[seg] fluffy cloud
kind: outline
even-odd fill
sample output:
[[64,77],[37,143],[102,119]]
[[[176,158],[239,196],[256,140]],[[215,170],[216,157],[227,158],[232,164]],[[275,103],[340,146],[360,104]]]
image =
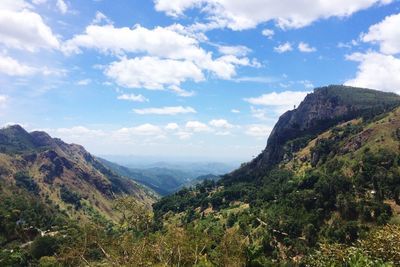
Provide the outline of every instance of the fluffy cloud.
[[381,22],[370,27],[368,33],[362,35],[361,37],[362,41],[367,42],[375,43],[379,44],[381,52],[385,54],[395,54],[400,53],[400,14],[395,14],[397,15],[392,15],[387,17]]
[[7,47],[26,50],[33,52],[43,48],[50,49],[56,49],[60,46],[59,41],[52,31],[44,22],[40,15],[28,9],[30,7],[26,2],[17,0],[14,2],[9,0],[5,0],[0,2],[0,42]]
[[66,41],[63,47],[63,51],[68,54],[71,53],[80,53],[82,48],[89,48],[96,49],[103,52],[107,52],[117,54],[124,52],[129,53],[147,53],[153,56],[174,59],[198,59],[206,56],[205,51],[199,48],[197,40],[195,39],[178,33],[169,28],[157,27],[153,29],[148,29],[138,25],[133,28],[123,27],[118,29],[112,25],[89,25],[86,29],[84,34],[74,36],[71,40]]
[[289,91],[285,91],[280,93],[274,92],[270,93],[261,95],[261,96],[253,98],[249,98],[243,99],[247,102],[254,105],[273,106],[291,106],[298,105],[304,98],[308,93],[308,92]]
[[266,36],[267,38],[271,39],[275,33],[273,30],[269,29],[265,29],[262,31],[262,35]]
[[352,0],[350,4],[348,0],[322,0],[318,1],[310,0],[301,0],[297,1],[287,0],[250,0],[246,1],[238,0],[154,0],[156,10],[164,12],[171,16],[180,16],[187,10],[193,8],[201,8],[202,12],[206,13],[207,19],[213,23],[217,24],[221,27],[227,27],[234,30],[242,30],[256,27],[258,24],[270,21],[275,21],[278,26],[282,28],[298,28],[306,26],[319,19],[323,19],[331,17],[346,17],[356,12],[378,4],[389,4],[394,0]]
[[170,107],[154,108],[134,109],[134,113],[142,115],[175,115],[179,114],[196,113],[196,111],[191,107],[176,106],[174,107]]
[[2,73],[11,76],[27,76],[32,75],[36,73],[36,69],[27,65],[23,64],[12,58],[7,56],[1,55],[0,56],[0,73]]
[[[0,2],[0,10],[21,11],[20,10],[31,8],[31,5],[25,1],[23,0],[3,0],[1,1]],[[35,0],[38,1],[44,1],[42,0]]]
[[256,124],[248,126],[245,133],[250,136],[261,138],[265,138],[266,137],[271,133],[272,129],[272,127],[260,124]]
[[305,53],[309,53],[317,51],[315,47],[312,47],[308,44],[304,42],[300,42],[298,46],[299,51]]
[[35,67],[27,65],[23,63],[21,63],[15,59],[5,55],[0,54],[0,73],[10,76],[30,76],[38,74],[47,76],[48,75],[54,75],[61,76],[65,74],[65,70],[53,69],[51,69],[47,67]]
[[283,53],[288,52],[293,50],[292,45],[288,42],[285,43],[280,45],[276,47],[274,47],[274,51],[278,53]]
[[203,123],[198,121],[188,121],[185,126],[185,127],[188,131],[195,132],[208,132],[212,131],[210,127]]
[[[63,44],[62,49],[66,54],[80,53],[82,48],[95,49],[103,53],[110,53],[116,55],[125,55],[118,61],[114,62],[106,69],[105,74],[121,86],[133,88],[160,89],[168,88],[181,96],[189,96],[193,94],[182,89],[179,84],[189,80],[199,82],[204,80],[204,72],[209,72],[219,78],[224,79],[230,79],[235,75],[237,66],[249,66],[256,67],[260,65],[244,56],[251,50],[242,46],[220,47],[220,52],[225,55],[213,59],[212,52],[208,52],[201,47],[199,41],[191,36],[177,31],[178,26],[164,27],[156,27],[151,30],[138,25],[132,28],[123,27],[117,28],[110,24],[106,25],[97,25],[93,24],[88,26],[83,34],[77,35]],[[142,55],[131,59],[130,54]]]
[[133,94],[123,94],[117,97],[118,100],[123,100],[135,102],[148,102],[149,100],[142,95],[141,94],[137,95]]
[[252,50],[245,46],[219,46],[218,49],[221,54],[239,56],[246,56]]
[[148,89],[157,90],[164,89],[166,85],[173,85],[178,86],[183,82],[189,80],[200,81],[205,79],[202,72],[193,62],[187,61],[181,61],[169,59],[161,59],[154,57],[144,57],[142,58],[138,58],[130,59],[124,58],[119,61],[111,63],[109,67],[106,69],[105,74],[110,78],[115,80],[118,85],[130,88],[140,88],[142,87]]
[[179,96],[184,97],[190,97],[195,95],[195,92],[191,91],[188,91],[183,89],[176,85],[172,85],[167,88],[171,90],[171,91],[175,93]]
[[400,93],[400,59],[395,57],[391,55],[386,55],[374,52],[368,52],[364,54],[360,53],[354,53],[346,57],[349,60],[359,62],[358,70],[356,77],[346,82],[346,85],[369,88],[382,90],[387,91]]
[[127,137],[128,136],[160,136],[164,135],[162,129],[158,126],[152,124],[146,123],[148,124],[143,124],[135,127],[129,128],[122,128],[114,132],[114,134]]
[[174,131],[179,129],[179,125],[176,123],[168,123],[165,127],[166,130]]
[[68,10],[68,6],[67,5],[64,1],[65,0],[57,0],[56,5],[58,9],[62,14],[66,14]]
[[216,128],[226,129],[230,129],[234,127],[234,126],[227,121],[228,120],[222,119],[214,119],[209,122],[210,125]]

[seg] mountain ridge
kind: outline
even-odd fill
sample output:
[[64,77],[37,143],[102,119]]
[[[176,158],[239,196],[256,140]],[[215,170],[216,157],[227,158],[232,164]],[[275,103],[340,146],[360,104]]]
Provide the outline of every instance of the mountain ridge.
[[346,121],[360,116],[369,117],[388,111],[400,104],[400,95],[370,89],[333,85],[324,87],[316,88],[313,93],[307,95],[301,103],[296,109],[288,111],[281,115],[269,136],[266,147],[255,159],[229,174],[227,176],[234,180],[241,176],[261,175],[268,167],[278,164],[285,157],[284,145],[289,141],[295,139],[306,138],[298,141],[303,142],[321,132],[336,124],[341,121]]
[[[62,207],[67,208],[70,203],[66,202],[62,199],[62,191],[77,195],[78,200],[74,208],[80,207],[84,202],[109,219],[116,220],[116,216],[112,211],[112,200],[119,196],[131,195],[140,201],[150,205],[156,198],[150,191],[145,189],[137,183],[117,175],[106,167],[80,145],[74,144],[68,144],[57,138],[53,138],[43,131],[28,132],[19,125],[13,125],[0,129],[0,165],[1,169],[0,177],[12,184],[16,176],[23,173],[31,183],[37,184],[40,192],[37,197],[50,199]],[[79,209],[70,213],[77,213],[81,216],[86,216]]]

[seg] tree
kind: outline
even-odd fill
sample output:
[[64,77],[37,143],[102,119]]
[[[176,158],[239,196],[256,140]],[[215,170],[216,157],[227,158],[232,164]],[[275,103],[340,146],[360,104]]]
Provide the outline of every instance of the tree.
[[124,197],[117,199],[113,208],[121,214],[121,218],[119,224],[122,229],[129,230],[133,230],[137,233],[147,233],[150,229],[152,225],[153,221],[153,216],[151,211],[151,207],[147,206],[139,201],[132,197]]

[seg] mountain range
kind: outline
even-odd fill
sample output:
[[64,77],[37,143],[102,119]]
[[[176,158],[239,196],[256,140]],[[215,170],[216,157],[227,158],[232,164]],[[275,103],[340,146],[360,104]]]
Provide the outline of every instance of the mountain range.
[[39,199],[54,204],[74,218],[81,217],[90,220],[88,212],[97,213],[109,220],[117,220],[118,218],[112,210],[113,200],[124,195],[134,196],[139,201],[149,205],[155,201],[155,194],[132,180],[119,176],[111,171],[80,145],[68,144],[57,138],[52,138],[45,132],[36,131],[29,133],[19,125],[13,125],[0,130],[0,176],[3,191],[15,190],[15,186],[31,192]]
[[333,85],[316,89],[306,97],[298,107],[285,113],[280,117],[268,139],[266,147],[259,156],[235,170],[223,175],[201,175],[197,177],[186,171],[154,166],[144,169],[122,166],[91,155],[80,145],[68,144],[43,132],[28,132],[18,125],[0,129],[0,243],[3,249],[0,253],[0,266],[27,266],[32,263],[41,266],[319,266],[400,266],[400,143],[400,95],[367,89]]

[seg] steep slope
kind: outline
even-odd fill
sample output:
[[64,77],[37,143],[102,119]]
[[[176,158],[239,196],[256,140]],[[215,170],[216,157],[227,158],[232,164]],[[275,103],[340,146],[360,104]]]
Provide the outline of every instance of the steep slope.
[[[332,86],[316,90],[314,94],[309,95],[296,110],[285,113],[280,119],[269,139],[266,150],[255,160],[232,174],[225,176],[217,182],[208,181],[195,188],[182,190],[154,204],[155,217],[166,227],[170,221],[185,221],[188,228],[200,226],[215,229],[236,229],[247,238],[247,261],[250,266],[274,266],[278,264],[308,264],[316,250],[324,243],[339,243],[343,248],[354,243],[382,225],[400,225],[400,107],[399,96],[365,89]],[[377,255],[373,251],[363,250],[359,256],[371,257],[379,262],[390,261],[396,266],[400,264],[396,257],[387,258]],[[329,266],[327,262],[317,266]]]
[[134,196],[138,201],[148,204],[154,203],[155,197],[138,184],[128,179],[115,174],[97,160],[80,145],[66,144],[62,140],[50,137],[47,133],[38,131],[29,133],[17,124],[0,130],[0,180],[5,188],[15,186],[26,189],[41,199],[58,206],[72,217],[89,220],[91,216],[102,216],[106,219],[116,220],[117,216],[112,210],[113,201],[116,197],[127,195]]
[[241,168],[233,172],[229,178],[233,180],[248,179],[254,176],[262,175],[267,169],[282,161],[288,151],[296,148],[309,140],[317,134],[342,121],[350,120],[361,116],[365,118],[371,117],[389,110],[400,104],[400,96],[393,93],[387,93],[379,91],[345,86],[333,86],[318,88],[312,93],[307,96],[297,109],[288,111],[281,116],[272,131],[268,139],[266,148],[261,154],[252,161]]

